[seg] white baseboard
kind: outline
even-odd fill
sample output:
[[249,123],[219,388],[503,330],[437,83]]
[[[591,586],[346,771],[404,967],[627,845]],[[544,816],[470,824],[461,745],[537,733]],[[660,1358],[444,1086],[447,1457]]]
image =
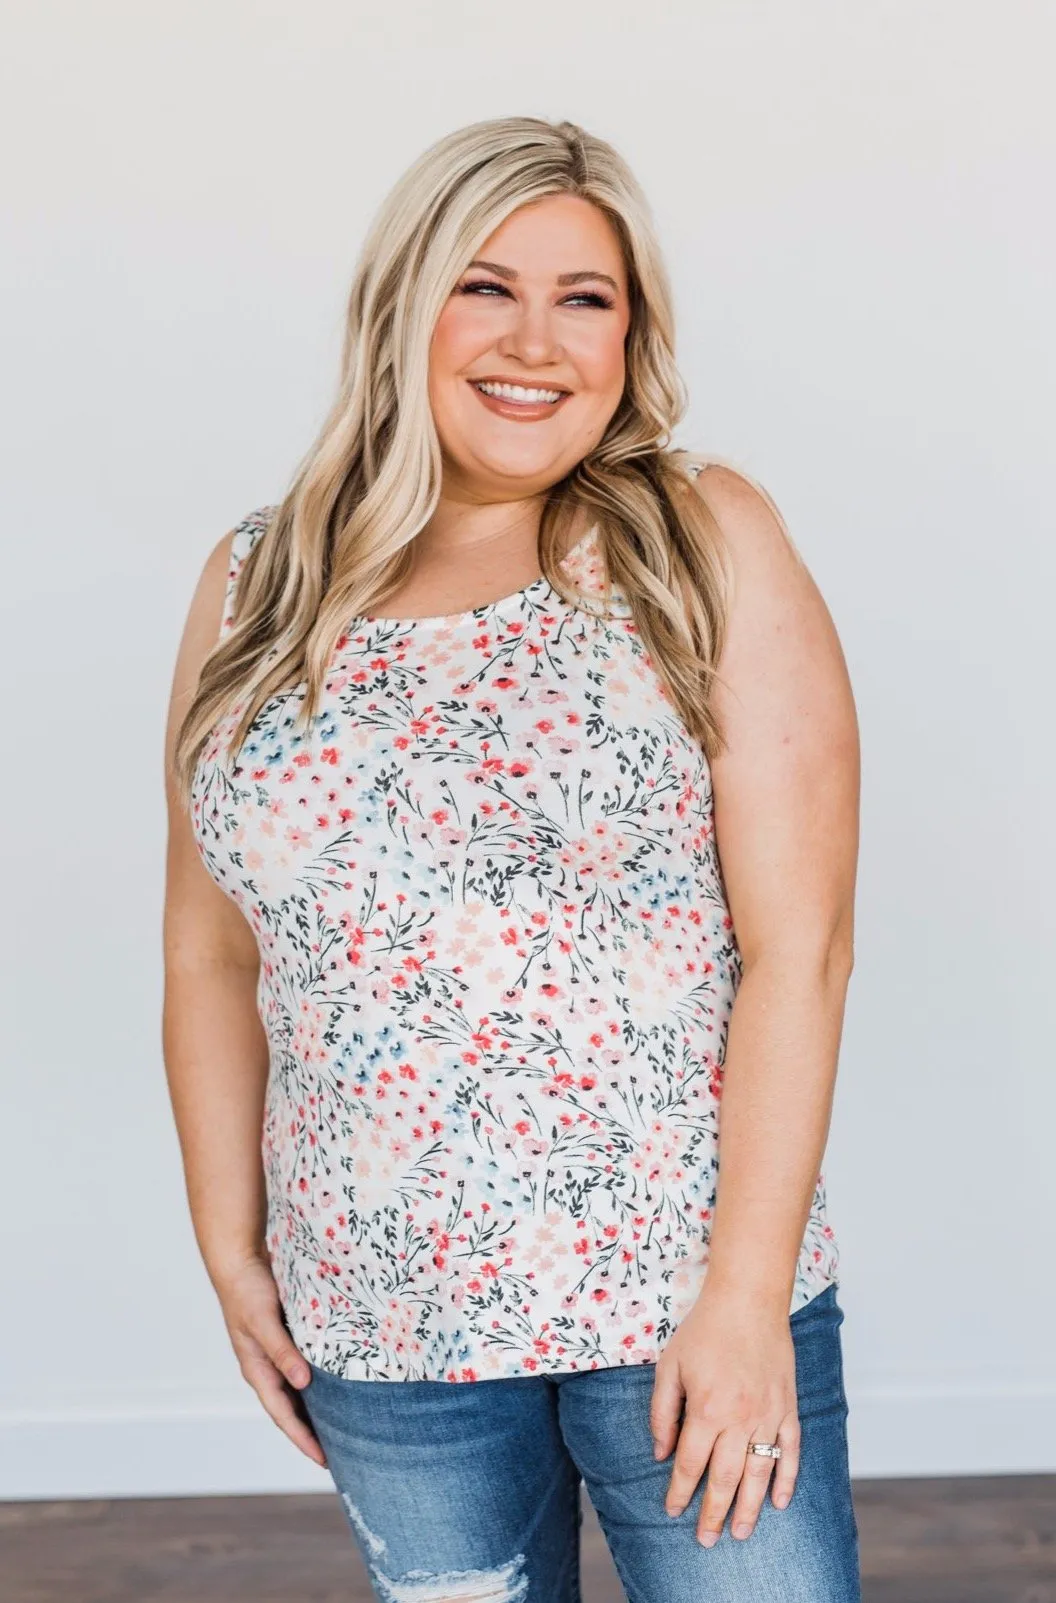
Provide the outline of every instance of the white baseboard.
[[[331,1491],[330,1477],[293,1448],[262,1412],[215,1411],[196,1413],[0,1418],[0,1500],[149,1497]],[[852,1394],[849,1424],[852,1474],[856,1477],[1056,1473],[1056,1388],[941,1394],[890,1389]]]

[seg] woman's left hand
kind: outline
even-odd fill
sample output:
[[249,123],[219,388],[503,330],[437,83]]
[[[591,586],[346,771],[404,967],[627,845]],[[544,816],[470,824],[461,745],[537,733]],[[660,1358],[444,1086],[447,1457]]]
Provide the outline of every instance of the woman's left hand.
[[[773,1472],[772,1500],[779,1509],[789,1502],[798,1472],[800,1436],[795,1377],[795,1352],[788,1317],[745,1296],[706,1286],[663,1349],[656,1366],[650,1418],[656,1458],[666,1458],[678,1443],[665,1505],[668,1515],[679,1516],[692,1498],[706,1467],[708,1475],[697,1528],[698,1539],[708,1547],[717,1541],[735,1493],[733,1535],[743,1539],[753,1532]],[[780,1460],[748,1453],[749,1442],[775,1442],[783,1449]],[[686,1413],[679,1424],[684,1399]]]

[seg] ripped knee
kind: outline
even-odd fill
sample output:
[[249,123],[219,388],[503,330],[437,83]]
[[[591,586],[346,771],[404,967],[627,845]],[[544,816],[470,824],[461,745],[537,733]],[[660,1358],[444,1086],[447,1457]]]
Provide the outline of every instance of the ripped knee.
[[528,1584],[523,1555],[518,1555],[512,1561],[496,1568],[455,1571],[433,1574],[423,1571],[413,1571],[397,1579],[386,1576],[375,1565],[374,1575],[385,1603],[521,1603],[526,1596]]
[[346,1494],[343,1499],[351,1523],[369,1556],[369,1568],[378,1593],[385,1603],[522,1603],[529,1589],[523,1553],[497,1568],[432,1573],[422,1570],[409,1571],[398,1578],[386,1573],[382,1563],[387,1552],[387,1543],[369,1528],[360,1511]]

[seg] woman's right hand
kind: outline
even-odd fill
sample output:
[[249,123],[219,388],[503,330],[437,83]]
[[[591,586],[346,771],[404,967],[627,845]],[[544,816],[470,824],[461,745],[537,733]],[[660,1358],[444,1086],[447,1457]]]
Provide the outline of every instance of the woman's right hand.
[[269,1265],[257,1256],[214,1280],[228,1332],[243,1375],[272,1419],[301,1452],[324,1468],[327,1460],[298,1394],[312,1380],[309,1365],[294,1344],[284,1322],[278,1291]]

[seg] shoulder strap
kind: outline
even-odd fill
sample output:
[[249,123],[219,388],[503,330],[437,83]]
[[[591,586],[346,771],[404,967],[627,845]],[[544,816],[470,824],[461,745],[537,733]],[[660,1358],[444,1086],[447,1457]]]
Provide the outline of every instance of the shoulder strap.
[[686,449],[681,449],[676,453],[680,459],[680,463],[691,476],[695,477],[708,466],[713,459],[699,452],[693,452]]
[[246,515],[235,527],[232,534],[220,632],[221,636],[227,633],[234,623],[238,581],[246,559],[253,547],[266,530],[277,508],[269,505],[255,510]]

